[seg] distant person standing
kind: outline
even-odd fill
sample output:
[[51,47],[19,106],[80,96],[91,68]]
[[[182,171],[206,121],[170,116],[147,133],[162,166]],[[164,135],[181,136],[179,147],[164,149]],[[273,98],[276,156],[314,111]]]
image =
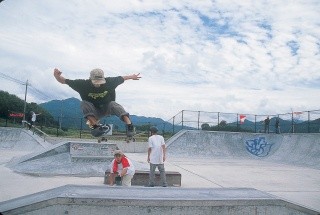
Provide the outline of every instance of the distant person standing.
[[277,117],[275,123],[275,131],[278,135],[280,132],[280,122],[279,117]]
[[35,112],[31,111],[30,112],[28,118],[28,120],[27,120],[29,123],[29,130],[33,127],[31,126],[35,126],[34,125],[38,114],[39,115],[42,113],[36,114]]
[[152,126],[150,129],[151,135],[148,140],[148,147],[149,145],[148,152],[148,156],[147,160],[149,164],[150,162],[149,182],[148,186],[150,187],[154,187],[155,185],[155,170],[157,167],[160,173],[161,181],[163,187],[167,187],[166,175],[164,165],[164,163],[166,159],[166,151],[165,142],[163,136],[157,134],[158,130],[156,127]]
[[269,126],[270,122],[269,115],[264,121],[265,127],[265,131],[264,129],[265,133],[269,133]]

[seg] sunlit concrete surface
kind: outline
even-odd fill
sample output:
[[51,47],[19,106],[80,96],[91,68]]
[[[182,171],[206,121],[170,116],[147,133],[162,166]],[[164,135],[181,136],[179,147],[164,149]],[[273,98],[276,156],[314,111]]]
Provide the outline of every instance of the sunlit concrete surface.
[[[234,189],[254,189],[277,199],[282,199],[287,202],[320,212],[320,172],[319,168],[320,144],[320,134],[262,134],[188,131],[182,131],[168,142],[168,156],[165,166],[167,171],[179,171],[182,176],[181,188],[174,189]],[[4,128],[0,128],[0,204],[17,198],[66,185],[96,186],[107,189],[115,188],[103,184],[103,176],[89,177],[78,177],[71,175],[40,175],[13,171],[8,164],[13,163],[25,156],[40,152],[51,146],[39,143],[30,131],[15,129],[9,131]],[[134,153],[126,152],[127,156],[139,166],[144,168],[148,166],[146,153]],[[169,188],[156,188],[164,192]],[[138,189],[147,189],[143,186]]]

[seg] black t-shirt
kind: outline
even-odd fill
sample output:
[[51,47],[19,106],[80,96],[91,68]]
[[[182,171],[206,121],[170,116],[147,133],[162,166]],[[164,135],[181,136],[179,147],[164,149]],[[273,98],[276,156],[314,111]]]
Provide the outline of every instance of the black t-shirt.
[[105,79],[106,83],[102,85],[99,86],[101,87],[95,87],[92,83],[90,79],[79,79],[73,80],[67,79],[65,80],[66,84],[70,86],[73,90],[77,91],[80,95],[81,99],[90,102],[94,104],[94,106],[98,107],[102,105],[106,105],[110,102],[115,100],[116,95],[115,90],[116,87],[124,82],[124,81],[123,77],[119,76],[117,77],[108,77]]

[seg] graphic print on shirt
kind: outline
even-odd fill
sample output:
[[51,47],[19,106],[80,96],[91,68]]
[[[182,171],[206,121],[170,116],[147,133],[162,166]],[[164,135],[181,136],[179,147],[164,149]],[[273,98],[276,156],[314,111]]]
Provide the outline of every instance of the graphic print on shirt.
[[101,93],[90,93],[89,92],[88,97],[94,98],[92,99],[103,98],[108,94],[108,91],[105,91]]

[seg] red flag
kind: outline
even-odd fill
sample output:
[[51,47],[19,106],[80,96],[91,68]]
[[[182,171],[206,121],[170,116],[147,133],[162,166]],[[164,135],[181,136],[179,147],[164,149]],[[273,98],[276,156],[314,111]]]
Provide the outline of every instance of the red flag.
[[240,115],[240,124],[243,124],[246,118],[246,116],[244,115]]

